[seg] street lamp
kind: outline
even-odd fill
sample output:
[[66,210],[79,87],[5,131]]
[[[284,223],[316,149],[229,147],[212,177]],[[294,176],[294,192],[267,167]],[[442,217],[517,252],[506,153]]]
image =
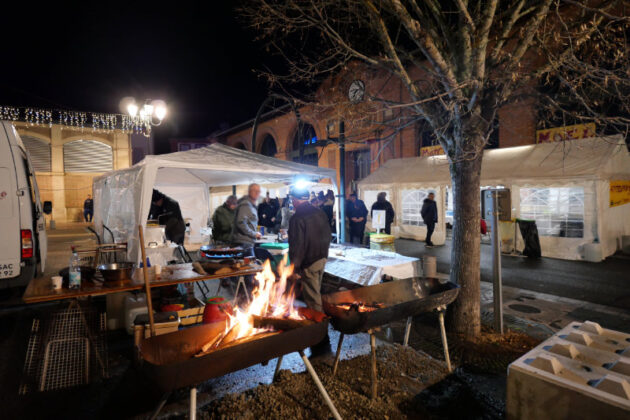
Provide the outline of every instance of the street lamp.
[[138,117],[154,126],[159,126],[167,115],[167,108],[166,103],[162,100],[145,100],[144,104],[140,108],[134,98],[125,98],[127,102],[126,110],[130,117],[134,118]]

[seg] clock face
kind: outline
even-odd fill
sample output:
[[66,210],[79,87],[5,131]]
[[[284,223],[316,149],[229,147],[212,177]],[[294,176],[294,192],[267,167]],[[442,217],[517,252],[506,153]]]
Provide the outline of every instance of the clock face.
[[365,83],[360,80],[356,80],[351,83],[349,88],[348,95],[349,100],[353,103],[361,102],[364,98],[365,92]]

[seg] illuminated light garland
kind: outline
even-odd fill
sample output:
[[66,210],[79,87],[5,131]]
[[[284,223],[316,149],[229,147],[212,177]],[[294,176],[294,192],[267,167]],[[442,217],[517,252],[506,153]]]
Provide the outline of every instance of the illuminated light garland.
[[128,115],[60,110],[55,110],[27,107],[0,106],[0,120],[15,121],[23,121],[29,124],[36,125],[46,125],[51,126],[55,124],[71,128],[90,129],[90,124],[93,131],[109,131],[119,129],[126,133],[142,134],[148,138],[151,134],[151,123],[150,118],[140,116],[132,117]]

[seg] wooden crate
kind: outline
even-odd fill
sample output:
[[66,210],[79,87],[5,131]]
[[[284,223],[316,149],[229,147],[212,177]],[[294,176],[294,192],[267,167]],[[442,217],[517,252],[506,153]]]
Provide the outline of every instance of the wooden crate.
[[180,318],[180,325],[191,325],[196,324],[202,322],[205,305],[203,302],[196,298],[192,298],[189,302],[190,307],[177,312]]

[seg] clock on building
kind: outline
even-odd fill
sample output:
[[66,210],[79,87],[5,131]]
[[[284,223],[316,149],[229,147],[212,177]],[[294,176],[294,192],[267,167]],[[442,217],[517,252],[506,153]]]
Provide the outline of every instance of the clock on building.
[[365,93],[365,83],[361,80],[354,80],[350,85],[348,92],[348,96],[349,100],[353,103],[357,103],[363,101]]

